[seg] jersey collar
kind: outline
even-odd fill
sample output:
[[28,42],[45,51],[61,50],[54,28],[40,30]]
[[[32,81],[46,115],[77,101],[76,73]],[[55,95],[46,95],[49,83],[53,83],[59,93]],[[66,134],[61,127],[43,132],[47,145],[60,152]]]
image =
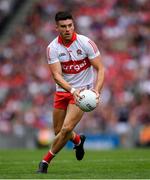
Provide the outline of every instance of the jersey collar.
[[72,37],[69,43],[68,44],[64,44],[61,36],[59,34],[58,39],[58,43],[62,44],[67,47],[69,47],[77,38],[77,34],[74,32]]

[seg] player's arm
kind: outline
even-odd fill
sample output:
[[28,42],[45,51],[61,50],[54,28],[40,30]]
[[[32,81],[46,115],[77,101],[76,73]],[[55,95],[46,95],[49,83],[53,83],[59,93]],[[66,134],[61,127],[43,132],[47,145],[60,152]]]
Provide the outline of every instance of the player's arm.
[[92,66],[94,67],[97,73],[96,79],[96,83],[94,89],[96,91],[99,93],[100,93],[103,86],[104,80],[104,67],[101,61],[101,59],[100,55],[98,56],[93,59],[91,59],[91,62],[90,60]]
[[58,58],[58,54],[56,48],[53,44],[52,44],[48,46],[47,49],[47,58],[50,70],[53,77],[53,78],[57,84],[67,91],[69,91],[70,92],[72,87],[71,86],[70,84],[63,79],[62,74],[62,70],[60,62]]
[[63,78],[62,73],[62,68],[60,62],[58,58],[58,55],[55,47],[52,45],[53,46],[48,46],[47,49],[47,58],[50,70],[54,80],[57,84],[67,91],[72,93],[75,97],[75,98],[80,97],[79,92],[81,91],[74,89],[76,88],[74,88]]
[[86,45],[86,49],[88,57],[90,60],[91,65],[94,67],[97,73],[96,79],[96,83],[94,89],[95,93],[96,92],[98,98],[100,93],[100,92],[103,86],[104,78],[104,67],[102,63],[100,53],[98,48],[97,47],[97,46],[92,40],[88,39]]
[[67,91],[70,92],[72,87],[71,86],[67,81],[66,82],[62,76],[62,71],[60,62],[57,62],[53,64],[49,64],[50,70],[52,74],[53,78],[57,84]]
[[53,64],[49,64],[49,67],[53,77],[54,81],[60,86],[67,91],[72,93],[74,95],[75,99],[81,96],[79,94],[80,92],[80,90],[78,89],[71,88],[73,87],[66,81],[64,79],[62,75],[62,71],[60,62],[57,62]]

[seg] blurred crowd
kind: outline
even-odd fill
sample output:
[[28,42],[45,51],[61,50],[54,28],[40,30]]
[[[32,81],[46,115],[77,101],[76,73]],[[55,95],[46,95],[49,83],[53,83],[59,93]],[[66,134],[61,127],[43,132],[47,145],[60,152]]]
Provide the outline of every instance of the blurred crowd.
[[[55,84],[51,77],[46,58],[46,48],[50,41],[54,39],[57,35],[55,28],[54,16],[57,11],[63,10],[67,10],[71,11],[75,18],[77,32],[85,35],[91,38],[99,47],[104,65],[106,69],[104,87],[101,95],[99,107],[91,113],[86,113],[76,130],[88,133],[114,133],[119,134],[123,145],[127,146],[127,143],[142,144],[148,144],[150,141],[150,0],[144,0],[89,0],[42,0],[34,5],[24,24],[20,26],[16,26],[16,29],[8,43],[4,45],[0,44],[0,133],[14,133],[19,135],[23,133],[23,127],[32,127],[38,129],[43,129],[48,128],[52,130],[52,117],[53,97],[55,89]],[[133,141],[126,141],[131,139],[131,136]]]
[[14,1],[12,0],[1,0],[0,3],[0,23],[2,23],[2,22],[5,18],[6,17],[10,14],[13,8],[12,7]]
[[2,30],[4,25],[9,21],[9,17],[10,19],[12,15],[13,16],[14,13],[17,9],[20,3],[19,0],[1,0],[0,3],[0,33],[1,31]]

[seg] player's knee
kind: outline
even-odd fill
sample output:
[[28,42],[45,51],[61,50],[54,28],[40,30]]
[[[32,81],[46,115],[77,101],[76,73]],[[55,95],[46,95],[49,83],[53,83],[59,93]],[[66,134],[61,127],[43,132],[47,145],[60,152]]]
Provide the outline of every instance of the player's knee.
[[55,135],[56,135],[60,132],[60,128],[55,128],[54,131]]
[[61,132],[62,136],[66,137],[70,135],[72,131],[72,128],[68,127],[63,127],[61,130]]

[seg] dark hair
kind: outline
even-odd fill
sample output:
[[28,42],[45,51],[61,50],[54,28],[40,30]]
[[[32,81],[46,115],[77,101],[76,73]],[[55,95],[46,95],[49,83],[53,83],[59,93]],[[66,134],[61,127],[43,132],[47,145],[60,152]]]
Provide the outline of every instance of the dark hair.
[[61,12],[56,13],[55,18],[56,23],[57,22],[61,20],[63,20],[72,19],[73,21],[73,18],[70,12],[66,11],[59,11]]

